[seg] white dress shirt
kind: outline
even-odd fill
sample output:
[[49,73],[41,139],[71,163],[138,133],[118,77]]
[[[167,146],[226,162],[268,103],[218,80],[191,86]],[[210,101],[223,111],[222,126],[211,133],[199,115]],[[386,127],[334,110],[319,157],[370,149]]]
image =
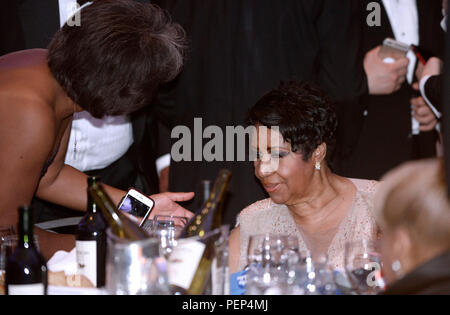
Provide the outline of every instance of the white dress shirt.
[[[123,156],[134,142],[133,135],[132,124],[128,116],[122,116],[106,117],[102,119],[93,118],[88,112],[84,111],[79,113],[74,114],[68,148],[66,154],[65,163],[83,172],[93,170],[102,169],[108,166]],[[62,27],[66,22],[70,18],[80,9],[90,4],[89,2],[80,7],[75,0],[59,0],[60,26]],[[158,175],[163,168],[169,166],[170,162],[170,155],[166,155],[158,159],[157,164]]]
[[[383,4],[387,13],[395,38],[395,39],[408,45],[414,44],[415,45],[419,45],[419,20],[416,0],[383,0]],[[407,55],[409,61],[408,71],[406,77],[409,84],[413,83],[417,58],[413,52],[409,51]],[[412,115],[412,134],[419,134],[419,123]]]

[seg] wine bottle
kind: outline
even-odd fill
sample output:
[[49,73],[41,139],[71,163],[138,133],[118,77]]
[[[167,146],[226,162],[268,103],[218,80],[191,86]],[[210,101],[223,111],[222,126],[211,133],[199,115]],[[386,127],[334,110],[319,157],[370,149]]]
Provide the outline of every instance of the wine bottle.
[[211,274],[211,265],[215,252],[215,243],[221,235],[219,230],[222,220],[222,208],[226,193],[227,188],[231,177],[231,172],[227,170],[221,170],[216,180],[208,199],[202,208],[197,211],[181,232],[180,237],[170,257],[169,264],[169,276],[173,294],[183,294],[196,295],[203,294]]
[[17,245],[7,259],[5,270],[5,286],[7,295],[47,295],[47,269],[46,262],[36,246],[33,230],[34,226],[32,208],[28,206],[23,206],[19,208],[18,233],[18,238]]
[[[78,270],[79,274],[83,275],[91,281],[94,286],[99,288],[105,286],[105,272],[106,250],[106,233],[107,223],[88,191],[87,192],[87,198],[88,202],[87,207],[87,212],[78,224],[76,232],[76,254]],[[100,179],[96,177],[88,177],[88,188],[94,185]]]
[[117,237],[126,239],[131,241],[142,240],[150,237],[148,233],[129,218],[117,208],[103,188],[100,183],[93,183],[93,185],[88,188],[89,193],[95,203],[101,210],[103,215],[112,231]]

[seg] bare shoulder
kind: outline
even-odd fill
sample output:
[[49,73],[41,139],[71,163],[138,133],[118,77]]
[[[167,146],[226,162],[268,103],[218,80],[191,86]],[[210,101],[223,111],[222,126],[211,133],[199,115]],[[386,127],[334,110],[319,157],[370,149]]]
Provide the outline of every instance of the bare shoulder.
[[[9,130],[23,131],[34,130],[33,134],[27,133],[28,138],[34,135],[40,135],[41,133],[54,132],[55,116],[52,105],[55,98],[55,82],[48,68],[46,60],[47,52],[42,49],[35,49],[16,52],[0,57],[0,119],[3,125]],[[21,136],[17,134],[14,136]]]
[[51,107],[47,104],[39,99],[22,95],[4,95],[0,94],[0,134],[2,134],[3,142],[9,147],[13,147],[17,149],[21,146],[24,150],[27,148],[32,149],[37,153],[41,152],[46,155],[51,149],[55,138],[56,129],[55,116]]
[[47,61],[47,51],[42,49],[31,49],[17,52],[0,57],[0,99],[19,99],[25,102],[36,102],[51,103],[55,96],[55,88],[57,85],[56,81],[50,71]]
[[44,130],[54,130],[55,120],[55,114],[51,106],[43,100],[40,99],[31,95],[20,95],[16,94],[2,95],[0,92],[0,119],[3,124],[11,125],[15,129],[19,129],[34,130],[38,133]]

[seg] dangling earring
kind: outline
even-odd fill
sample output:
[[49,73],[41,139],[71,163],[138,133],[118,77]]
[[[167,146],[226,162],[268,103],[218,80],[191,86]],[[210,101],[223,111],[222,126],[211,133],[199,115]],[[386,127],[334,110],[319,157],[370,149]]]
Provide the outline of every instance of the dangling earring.
[[391,267],[397,277],[399,277],[399,278],[403,276],[402,268],[401,264],[399,260],[395,260],[392,264]]
[[315,169],[319,171],[321,170],[321,163],[317,161],[315,164]]

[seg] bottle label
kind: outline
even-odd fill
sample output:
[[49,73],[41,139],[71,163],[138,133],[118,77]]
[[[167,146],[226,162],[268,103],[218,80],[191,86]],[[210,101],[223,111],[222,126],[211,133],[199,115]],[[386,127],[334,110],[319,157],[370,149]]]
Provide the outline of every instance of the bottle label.
[[11,295],[44,295],[45,293],[45,288],[43,283],[35,283],[37,284],[16,285],[8,285],[8,294]]
[[78,274],[85,276],[96,288],[97,284],[97,241],[80,241],[76,240],[76,251]]
[[247,269],[242,270],[242,271],[231,274],[229,288],[230,293],[228,294],[235,295],[244,295],[246,292],[247,277],[248,269]]
[[204,252],[206,245],[203,243],[190,239],[182,239],[177,241],[177,245],[174,247],[169,259],[168,270],[169,281],[171,285],[177,286],[187,290],[190,286]]

